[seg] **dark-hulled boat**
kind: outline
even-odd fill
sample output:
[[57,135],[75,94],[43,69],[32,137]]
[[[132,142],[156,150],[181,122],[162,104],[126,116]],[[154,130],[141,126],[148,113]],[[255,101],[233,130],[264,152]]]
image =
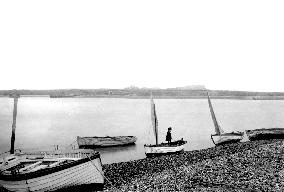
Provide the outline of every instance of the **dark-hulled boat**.
[[109,137],[111,136],[103,137],[79,137],[78,135],[77,139],[78,147],[82,149],[83,148],[93,148],[106,147],[110,147],[128,145],[135,144],[135,143],[137,140],[138,139],[134,136],[123,136]]
[[260,128],[262,129],[246,130],[246,133],[250,141],[259,140],[278,139],[284,139],[284,128]]

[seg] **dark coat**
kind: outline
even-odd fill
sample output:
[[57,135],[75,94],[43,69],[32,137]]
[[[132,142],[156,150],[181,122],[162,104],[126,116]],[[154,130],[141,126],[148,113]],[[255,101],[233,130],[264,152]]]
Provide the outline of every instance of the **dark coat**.
[[166,137],[166,141],[171,141],[172,137],[171,138],[171,134],[168,130]]

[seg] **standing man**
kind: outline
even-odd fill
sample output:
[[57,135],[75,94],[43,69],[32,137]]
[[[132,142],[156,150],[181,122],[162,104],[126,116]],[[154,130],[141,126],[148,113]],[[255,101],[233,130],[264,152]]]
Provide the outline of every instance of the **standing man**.
[[168,144],[170,144],[172,139],[171,133],[171,129],[173,128],[169,127],[167,133],[166,138],[166,142],[167,140]]

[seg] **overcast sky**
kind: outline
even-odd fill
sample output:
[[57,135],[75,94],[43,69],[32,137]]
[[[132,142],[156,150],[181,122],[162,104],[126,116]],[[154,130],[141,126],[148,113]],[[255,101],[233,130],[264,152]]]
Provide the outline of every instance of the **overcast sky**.
[[130,0],[98,1],[46,0],[24,1],[0,1],[0,89],[46,89],[69,88],[121,88],[133,85],[141,87],[158,87],[162,88],[201,84],[210,89],[244,90],[261,91],[284,91],[284,1],[241,0],[235,1],[174,0],[170,1],[143,0],[139,1]]

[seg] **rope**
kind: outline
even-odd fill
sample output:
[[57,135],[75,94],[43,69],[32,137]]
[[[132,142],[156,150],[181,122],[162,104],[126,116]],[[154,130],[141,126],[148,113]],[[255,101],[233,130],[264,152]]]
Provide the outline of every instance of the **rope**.
[[107,180],[107,182],[109,182],[112,188],[114,188],[118,190],[118,191],[122,191],[120,190],[113,185],[111,181],[104,176],[104,175],[98,168],[90,158],[86,153],[86,155],[92,164],[103,177],[103,178]]

